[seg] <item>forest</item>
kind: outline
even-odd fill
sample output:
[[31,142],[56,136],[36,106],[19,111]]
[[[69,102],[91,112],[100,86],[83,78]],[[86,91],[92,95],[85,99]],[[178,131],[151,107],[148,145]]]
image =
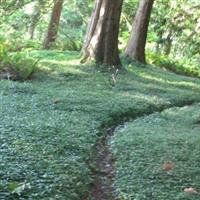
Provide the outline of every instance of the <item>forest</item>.
[[200,0],[0,0],[0,200],[200,200],[200,33]]

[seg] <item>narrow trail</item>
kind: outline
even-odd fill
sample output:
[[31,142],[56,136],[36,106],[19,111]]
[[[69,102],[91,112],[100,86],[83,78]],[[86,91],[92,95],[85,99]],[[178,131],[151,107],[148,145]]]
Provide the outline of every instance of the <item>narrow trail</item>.
[[95,181],[91,193],[91,200],[111,200],[115,199],[114,195],[114,188],[112,187],[113,179],[115,176],[114,162],[112,154],[109,148],[108,142],[113,134],[115,129],[115,126],[111,128],[106,130],[106,134],[97,142],[97,153],[95,161],[96,163],[96,168],[94,172]]
[[93,172],[94,182],[89,196],[83,199],[84,200],[117,200],[117,198],[115,194],[115,190],[112,185],[113,185],[114,180],[115,176],[115,160],[113,156],[109,146],[109,142],[114,134],[115,134],[115,130],[119,127],[120,127],[127,122],[133,121],[138,118],[150,115],[158,112],[162,112],[167,109],[172,108],[179,108],[187,106],[191,106],[200,102],[193,100],[195,101],[180,102],[173,105],[174,104],[164,106],[160,108],[158,108],[154,106],[146,111],[136,113],[134,112],[127,112],[117,116],[119,117],[114,116],[113,115],[112,120],[109,124],[102,124],[102,137],[98,140],[96,144],[96,148],[95,153],[96,151],[95,160],[95,169],[91,171]]

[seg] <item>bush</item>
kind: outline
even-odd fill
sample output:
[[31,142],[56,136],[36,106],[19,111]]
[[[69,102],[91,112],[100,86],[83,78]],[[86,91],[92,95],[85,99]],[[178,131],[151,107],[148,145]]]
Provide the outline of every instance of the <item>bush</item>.
[[8,52],[6,44],[6,42],[0,38],[0,62],[6,57],[7,57]]
[[28,56],[28,54],[23,52],[18,53],[8,54],[5,56],[3,58],[0,62],[0,78],[2,79],[4,78],[14,80],[19,80],[23,81],[29,79],[34,72],[35,72],[38,61]]
[[37,50],[41,48],[41,46],[40,42],[36,41],[38,40],[18,40],[12,41],[14,40],[9,40],[8,48],[9,52],[16,52],[23,51],[25,49],[34,50],[32,49]]
[[149,63],[159,67],[167,69],[172,71],[178,74],[180,74],[188,76],[200,77],[200,67],[199,67],[193,63],[185,59],[180,60],[180,61],[173,59],[173,60],[164,56],[159,54],[155,54],[155,53],[149,51],[148,53],[147,51],[147,59]]
[[80,51],[82,46],[82,42],[78,40],[68,40],[64,41],[57,41],[55,47],[53,48],[59,49],[63,51]]
[[[28,49],[29,50],[37,50],[41,48],[41,46],[42,46],[40,41],[36,40],[30,40],[28,39],[24,40],[23,38],[23,40],[19,38],[20,39],[7,38],[0,36],[0,52],[3,44],[4,48],[6,48],[7,51],[12,52],[16,52],[23,51]],[[0,53],[1,55],[1,52]]]

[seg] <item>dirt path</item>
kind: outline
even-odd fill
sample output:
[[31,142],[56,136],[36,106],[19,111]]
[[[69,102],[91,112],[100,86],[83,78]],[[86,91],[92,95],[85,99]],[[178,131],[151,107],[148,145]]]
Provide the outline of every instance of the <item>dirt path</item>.
[[157,112],[161,112],[167,109],[174,107],[180,107],[189,106],[199,102],[192,101],[188,102],[177,103],[177,105],[165,106],[162,108],[158,108],[150,109],[146,112],[136,114],[138,115],[133,114],[132,117],[130,114],[124,113],[120,115],[118,119],[113,120],[112,125],[108,126],[107,127],[104,131],[103,135],[98,141],[96,145],[95,167],[96,168],[92,170],[94,179],[94,183],[92,187],[90,195],[82,200],[115,200],[117,199],[115,195],[115,190],[112,185],[114,181],[115,175],[114,159],[111,152],[108,144],[114,134],[116,129],[121,126],[125,123],[129,121],[133,121],[138,118],[143,116],[152,114]]
[[95,163],[96,161],[96,168],[94,172],[95,181],[92,190],[91,195],[91,199],[89,200],[111,200],[115,199],[114,194],[114,188],[112,187],[113,179],[115,176],[114,162],[112,154],[109,148],[108,142],[113,134],[115,129],[115,126],[111,128],[106,130],[106,134],[97,142],[97,153]]

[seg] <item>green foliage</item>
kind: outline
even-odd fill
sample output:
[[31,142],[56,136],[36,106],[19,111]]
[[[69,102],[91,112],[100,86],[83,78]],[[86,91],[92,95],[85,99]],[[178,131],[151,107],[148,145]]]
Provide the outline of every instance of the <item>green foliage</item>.
[[36,40],[22,40],[21,38],[17,39],[13,40],[15,39],[9,38],[11,39],[7,39],[7,48],[9,52],[16,52],[25,51],[36,50],[41,48],[41,42],[40,42]]
[[[176,2],[172,0],[158,0],[155,1],[149,28],[148,44],[147,48],[153,51],[158,47],[157,51],[161,54],[169,54],[175,57],[186,57],[190,58],[198,55],[199,51],[199,20],[200,14],[199,3],[198,1],[178,0]],[[52,7],[52,0],[46,1],[42,0],[30,1],[29,0],[17,1],[8,0],[3,2],[0,6],[2,17],[1,15],[0,35],[4,35],[6,31],[6,38],[10,40],[19,40],[22,44],[24,39],[27,41],[30,37],[29,29],[31,25],[35,24],[35,30],[33,39],[37,44],[30,46],[37,49],[44,39],[47,28]],[[83,42],[85,33],[94,4],[94,1],[88,0],[68,0],[64,5],[62,13],[57,42],[54,48],[66,50],[80,50]],[[131,26],[138,6],[138,0],[124,0],[123,9],[121,17],[120,32],[120,48],[122,51],[125,47],[130,33]],[[26,47],[26,45],[15,44],[17,50]]]
[[62,16],[60,26],[60,31],[59,35],[57,39],[57,43],[56,48],[58,49],[65,50],[69,50],[76,51],[81,49],[83,43],[85,31],[88,24],[89,19],[91,10],[91,5],[90,1],[86,0],[82,1],[78,0],[68,1],[67,3],[64,7],[62,14]]
[[10,15],[17,10],[21,8],[25,5],[31,2],[33,0],[22,0],[18,1],[12,0],[7,0],[2,2],[1,1],[0,8],[0,17],[1,17],[5,16]]
[[[11,53],[9,52],[22,50],[23,48],[22,49],[23,44],[11,41],[5,40],[5,38],[1,38],[0,41],[0,79],[4,79],[19,80],[23,81],[29,79],[36,70],[37,65],[38,61],[34,59],[29,56],[28,52],[21,52]],[[28,42],[27,40],[26,47],[27,48],[36,47],[34,42],[32,41]],[[22,45],[20,50],[18,44]]]
[[192,62],[182,58],[182,59],[178,61],[178,60],[173,59],[162,55],[153,53],[149,51],[147,53],[147,58],[148,62],[156,66],[170,70],[176,73],[181,74],[188,76],[200,77],[200,67],[196,64]]
[[13,80],[21,80],[23,81],[29,79],[35,71],[36,70],[37,62],[39,62],[29,56],[27,53],[14,53],[12,54],[8,54],[4,55],[4,56],[0,63],[0,73],[3,77],[4,78],[9,78]]
[[[199,133],[199,125],[196,120],[200,117],[199,113],[200,105],[197,104],[192,106],[188,106],[181,108],[172,108],[160,113],[156,113],[151,115],[139,118],[132,122],[126,123],[126,125],[117,130],[111,142],[112,149],[116,160],[116,178],[114,186],[116,187],[116,192],[119,199],[127,200],[136,199],[142,200],[151,199],[189,200],[190,199],[197,200],[200,198],[200,194],[188,194],[184,192],[184,188],[192,187],[197,189],[200,188],[200,170],[197,166],[200,156],[200,151],[199,142],[200,138]],[[168,172],[163,169],[163,164],[169,161],[174,162],[174,169]]]
[[7,42],[3,41],[4,40],[0,38],[0,62],[6,57],[7,57],[8,52],[6,43]]
[[168,55],[172,55],[172,57],[186,57],[190,59],[198,53],[199,39],[199,24],[198,20],[200,16],[200,12],[199,11],[200,5],[198,1],[178,0],[179,1],[167,0],[165,1],[159,0],[155,1],[150,24],[149,29],[149,36],[154,35],[154,41],[148,40],[152,50],[156,48],[156,53],[164,54],[168,56]]
[[122,9],[120,25],[119,43],[120,47],[119,45],[120,50],[124,50],[129,38],[131,29],[132,27],[132,23],[137,10],[138,2],[137,0],[125,0],[123,4],[123,9]]
[[70,38],[67,38],[67,39],[63,41],[61,40],[57,41],[55,46],[53,47],[59,50],[66,51],[80,51],[82,46],[82,41],[78,40],[81,38],[78,38],[70,40]]
[[[14,1],[10,1],[3,3],[2,8],[6,14],[6,8],[9,8],[8,13],[2,18],[0,26],[0,35],[4,36],[7,40],[12,41],[12,51],[20,51],[23,47],[23,49],[29,47],[37,49],[41,47],[41,43],[44,39],[46,35],[46,31],[49,23],[49,15],[51,14],[52,4],[53,1],[35,0],[37,1],[23,1],[19,3],[15,3]],[[62,50],[80,50],[83,42],[84,36],[91,12],[93,4],[93,2],[89,0],[70,0],[65,2],[61,18],[57,42],[54,48]],[[31,26],[35,27],[34,28],[34,34],[32,40],[29,40],[31,36],[30,31]],[[5,35],[5,31],[7,34]]]
[[[35,76],[34,80],[27,82],[13,82],[5,80],[0,80],[0,131],[1,135],[0,174],[0,197],[3,199],[32,199],[36,200],[47,199],[56,199],[79,200],[90,191],[93,180],[91,169],[94,159],[94,155],[96,142],[103,133],[101,128],[103,124],[110,124],[125,114],[129,117],[137,114],[151,112],[155,109],[156,110],[189,101],[194,102],[200,100],[200,81],[196,79],[177,75],[162,70],[158,68],[153,68],[149,66],[140,67],[132,64],[126,65],[127,73],[119,74],[117,78],[117,83],[115,87],[111,86],[109,81],[111,77],[109,73],[101,73],[94,68],[96,67],[89,65],[79,65],[79,55],[74,52],[35,51],[31,53],[34,59],[40,59],[40,70]],[[128,155],[125,151],[124,155]]]
[[[157,54],[161,54],[166,56],[170,56],[177,59],[184,58],[193,59],[197,56],[199,56],[199,46],[200,42],[199,37],[200,30],[199,26],[200,10],[200,5],[198,1],[178,0],[177,1],[171,0],[155,0],[148,30],[147,49]],[[138,1],[132,0],[125,0],[124,3],[122,15],[121,19],[120,32],[120,49],[125,49],[130,33],[131,27],[138,5]]]
[[24,50],[39,50],[41,47],[41,42],[37,40],[32,40],[28,39],[30,40],[25,40],[21,41],[21,49]]

